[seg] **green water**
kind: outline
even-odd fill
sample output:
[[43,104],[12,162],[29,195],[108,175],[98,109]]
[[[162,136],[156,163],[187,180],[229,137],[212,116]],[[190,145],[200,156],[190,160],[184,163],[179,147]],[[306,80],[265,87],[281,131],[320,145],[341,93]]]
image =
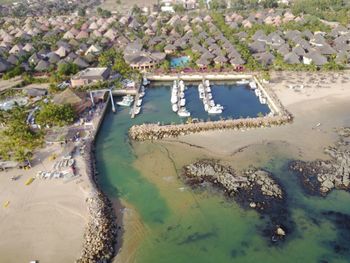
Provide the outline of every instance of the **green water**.
[[140,263],[227,262],[349,262],[349,252],[337,253],[333,247],[336,242],[349,248],[349,238],[342,236],[334,222],[322,215],[323,211],[330,210],[350,214],[350,193],[335,191],[326,198],[312,197],[306,196],[300,188],[294,176],[286,170],[287,154],[274,153],[274,148],[267,149],[271,158],[263,166],[275,174],[287,191],[289,211],[296,227],[293,233],[289,235],[285,243],[278,246],[271,246],[269,240],[260,234],[267,221],[254,211],[241,209],[236,203],[228,201],[212,189],[204,192],[193,191],[187,188],[177,177],[182,165],[203,156],[197,153],[189,151],[184,152],[172,150],[156,143],[140,143],[133,149],[127,136],[127,132],[130,126],[137,123],[152,122],[180,122],[179,118],[172,113],[164,99],[164,90],[158,88],[150,98],[146,96],[143,114],[131,121],[127,109],[119,110],[117,114],[107,113],[96,143],[97,163],[100,174],[100,183],[104,191],[112,198],[119,198],[126,201],[136,209],[147,232],[137,249],[135,261]]

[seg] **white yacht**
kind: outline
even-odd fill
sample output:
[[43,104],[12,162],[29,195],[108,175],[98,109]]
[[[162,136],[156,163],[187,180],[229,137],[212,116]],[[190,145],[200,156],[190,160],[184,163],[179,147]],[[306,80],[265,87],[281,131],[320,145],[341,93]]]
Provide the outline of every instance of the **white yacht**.
[[211,106],[208,110],[208,113],[211,114],[218,114],[222,113],[222,109],[216,106],[212,107]]
[[117,105],[121,106],[130,107],[134,100],[133,96],[129,95],[125,95],[127,96],[124,96],[122,101],[117,102]]
[[260,95],[259,100],[261,104],[266,104],[267,102],[266,98],[262,96],[261,97]]
[[205,84],[208,88],[210,85],[210,81],[209,80],[205,80]]
[[259,89],[255,89],[254,91],[256,96],[260,96],[261,95],[261,91]]
[[143,86],[146,86],[150,84],[150,81],[146,78],[144,77],[142,82]]
[[181,117],[190,117],[190,115],[191,115],[189,111],[188,111],[184,108],[180,108],[178,111],[178,115]]
[[253,90],[257,88],[256,83],[255,81],[251,81],[250,83],[249,81],[249,85],[252,90]]
[[177,112],[178,110],[178,105],[176,104],[172,104],[172,108],[173,112]]
[[182,100],[185,96],[184,92],[180,92],[180,97]]
[[249,83],[249,81],[245,79],[243,79],[238,81],[235,83],[242,85],[250,84]]
[[140,107],[142,104],[142,99],[141,98],[139,99],[138,100],[136,104],[136,106]]
[[186,102],[186,98],[185,100],[184,98],[180,100],[180,105],[181,107],[185,106]]
[[173,96],[172,94],[171,99],[171,103],[173,104],[177,103],[178,99],[177,96]]
[[140,113],[141,109],[141,107],[135,107],[135,109],[134,114],[137,115]]

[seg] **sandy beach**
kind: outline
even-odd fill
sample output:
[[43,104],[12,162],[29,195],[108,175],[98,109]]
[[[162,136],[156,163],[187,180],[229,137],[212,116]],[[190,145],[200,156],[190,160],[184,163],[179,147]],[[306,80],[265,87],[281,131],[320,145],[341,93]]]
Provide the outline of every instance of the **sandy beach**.
[[[24,185],[28,178],[35,176],[38,171],[47,169],[53,166],[54,161],[50,161],[48,157],[54,152],[57,152],[59,145],[47,147],[39,152],[38,156],[42,157],[41,162],[36,165],[31,170],[21,170],[15,169],[0,173],[0,198],[1,202],[0,227],[1,236],[0,247],[1,262],[28,262],[31,260],[40,260],[40,262],[74,262],[81,252],[83,233],[87,220],[87,212],[85,200],[86,194],[85,190],[87,185],[80,179],[72,181],[66,183],[62,180],[58,179],[44,180],[36,179],[29,185]],[[21,175],[18,180],[12,182],[11,177]],[[8,201],[9,205],[5,208],[3,204]],[[81,168],[82,163],[79,164]]]

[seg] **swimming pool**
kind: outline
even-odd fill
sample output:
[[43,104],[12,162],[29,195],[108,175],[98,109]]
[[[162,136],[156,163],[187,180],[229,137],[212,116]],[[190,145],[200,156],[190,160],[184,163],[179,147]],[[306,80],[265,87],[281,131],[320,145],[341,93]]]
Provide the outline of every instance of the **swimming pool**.
[[190,61],[189,57],[185,56],[183,56],[181,57],[171,58],[170,61],[170,66],[171,68],[182,67],[186,66],[189,62]]

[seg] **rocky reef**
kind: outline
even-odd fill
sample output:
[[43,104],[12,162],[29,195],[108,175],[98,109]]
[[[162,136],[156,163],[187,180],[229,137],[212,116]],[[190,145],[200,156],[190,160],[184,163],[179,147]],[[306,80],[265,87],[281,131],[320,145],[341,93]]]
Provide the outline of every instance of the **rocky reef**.
[[269,236],[273,242],[284,239],[287,232],[290,232],[293,224],[289,221],[288,214],[287,205],[285,201],[285,194],[282,188],[271,173],[261,169],[251,168],[237,173],[232,167],[224,165],[215,160],[200,160],[183,168],[182,176],[186,183],[194,187],[198,187],[205,186],[209,183],[223,190],[227,197],[232,198],[244,208],[256,209],[260,213],[268,216],[270,220],[267,227],[263,231],[264,235]]
[[335,146],[326,148],[324,152],[330,156],[330,160],[322,161],[324,160],[317,160],[309,162],[306,162],[298,160],[290,162],[289,169],[296,172],[298,174],[304,188],[308,193],[312,194],[326,196],[332,189],[341,189],[349,191],[350,189],[350,148],[348,139],[350,131],[347,127],[339,131],[340,139]]

